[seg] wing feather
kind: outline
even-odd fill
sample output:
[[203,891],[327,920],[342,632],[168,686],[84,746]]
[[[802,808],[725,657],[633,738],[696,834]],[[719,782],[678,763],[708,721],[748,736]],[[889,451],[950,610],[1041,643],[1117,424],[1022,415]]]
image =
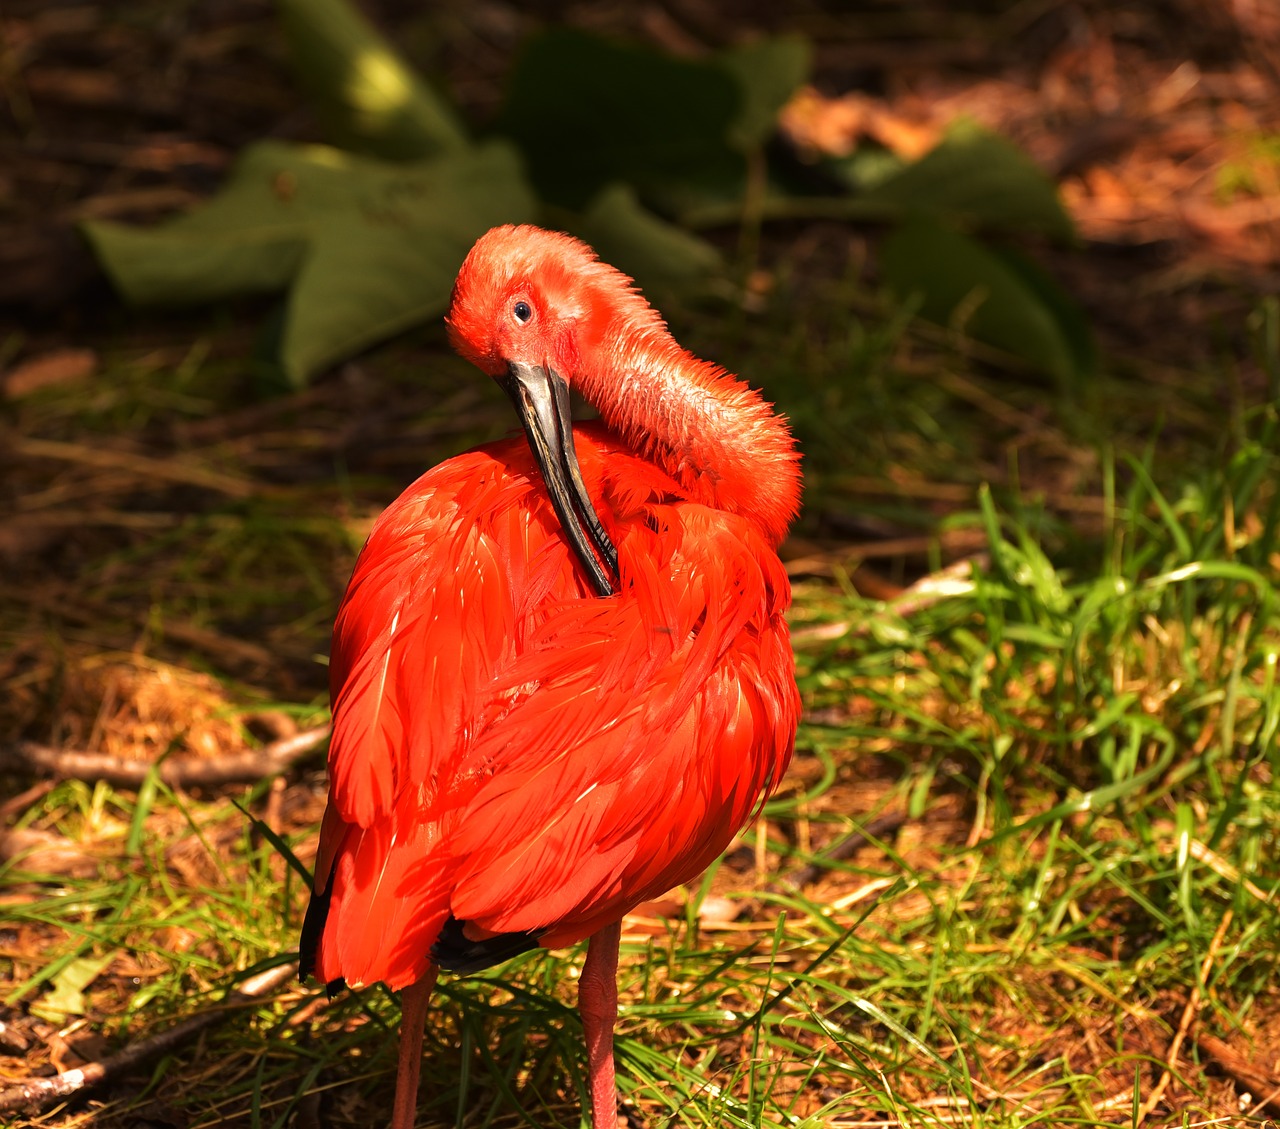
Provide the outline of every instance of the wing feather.
[[[516,504],[529,481],[515,479],[491,457],[478,452],[442,464],[424,476],[380,517],[362,551],[335,624],[331,657],[331,685],[335,726],[330,755],[331,795],[345,820],[365,828],[388,816],[402,787],[425,785],[455,755],[486,685],[515,652],[521,572],[533,570],[520,554],[508,552],[485,518],[500,513],[510,538],[513,518],[530,522],[529,507]],[[548,538],[548,530],[523,530],[519,539],[527,549]],[[544,576],[539,579],[544,591],[556,581]]]
[[562,606],[534,632],[498,682],[515,697],[496,721],[480,731],[466,753],[464,774],[478,784],[449,841],[458,869],[450,907],[455,916],[496,932],[551,928],[545,943],[564,943],[589,933],[602,914],[617,916],[642,900],[694,876],[718,854],[752,813],[764,788],[779,778],[792,750],[798,707],[790,647],[775,590],[787,584],[782,568],[744,522],[730,515],[686,505],[678,518],[685,534],[657,549],[633,530],[619,547],[624,577],[618,600],[580,600]]
[[516,441],[468,453],[435,468],[407,490],[377,521],[360,555],[335,623],[330,674],[334,727],[329,756],[330,790],[308,936],[318,936],[313,969],[325,981],[344,978],[352,985],[382,980],[398,988],[424,974],[431,945],[448,914],[452,872],[441,846],[468,786],[457,781],[456,768],[487,710],[496,676],[510,661],[535,614],[531,599],[546,603],[584,595],[569,559],[547,544],[558,541],[554,515],[529,502],[537,476],[526,444]]
[[771,546],[742,518],[680,500],[674,483],[590,430],[577,444],[584,475],[620,554],[620,593],[595,599],[559,531],[525,443],[517,441],[471,452],[429,471],[382,515],[365,543],[335,625],[331,665],[334,730],[330,753],[331,799],[321,846],[309,936],[319,936],[314,970],[323,978],[403,986],[425,973],[431,944],[449,916],[494,933],[533,931],[553,946],[582,938],[643,900],[696,875],[725,848],[790,758],[799,708],[784,612],[789,600],[788,580]]

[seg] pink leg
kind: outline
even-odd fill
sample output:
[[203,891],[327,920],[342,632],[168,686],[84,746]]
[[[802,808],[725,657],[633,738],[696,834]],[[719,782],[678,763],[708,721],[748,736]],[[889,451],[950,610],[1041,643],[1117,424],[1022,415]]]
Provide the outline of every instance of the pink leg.
[[618,1129],[618,1105],[613,1054],[613,1036],[617,1013],[617,967],[621,927],[619,922],[601,929],[590,938],[587,956],[579,983],[579,1009],[583,1020],[588,1059],[593,1129]]
[[436,981],[437,969],[433,964],[422,979],[401,991],[402,1015],[396,1088],[391,1129],[413,1129],[416,1113],[418,1083],[426,1012],[431,993]]

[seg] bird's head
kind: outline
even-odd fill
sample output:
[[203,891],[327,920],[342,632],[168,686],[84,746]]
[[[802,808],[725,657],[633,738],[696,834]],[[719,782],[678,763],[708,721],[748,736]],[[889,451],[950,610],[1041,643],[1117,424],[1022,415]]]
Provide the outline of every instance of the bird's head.
[[513,363],[552,368],[566,382],[572,381],[583,348],[588,348],[620,306],[638,300],[627,277],[598,259],[590,247],[569,235],[525,225],[507,225],[490,230],[476,242],[463,263],[456,280],[446,321],[451,341],[459,353],[491,376],[501,377]]
[[456,351],[501,383],[515,406],[566,536],[601,596],[613,591],[607,569],[617,573],[617,554],[589,500],[573,446],[569,382],[580,366],[582,350],[595,348],[603,328],[629,298],[649,308],[630,288],[630,279],[598,260],[590,248],[570,236],[533,227],[509,225],[492,229],[476,242],[458,272],[446,321]]

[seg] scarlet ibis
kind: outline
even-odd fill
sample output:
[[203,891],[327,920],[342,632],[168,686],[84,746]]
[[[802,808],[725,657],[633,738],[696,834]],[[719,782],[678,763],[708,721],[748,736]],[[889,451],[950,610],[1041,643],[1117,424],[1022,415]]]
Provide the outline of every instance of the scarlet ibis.
[[[476,972],[536,946],[559,948],[590,938],[578,992],[587,1049],[593,1129],[616,1129],[618,1111],[612,1050],[621,917],[637,905],[695,877],[722,852],[782,776],[791,756],[800,704],[787,625],[790,585],[776,551],[799,505],[799,459],[786,425],[754,389],[682,349],[630,280],[573,237],[528,226],[504,226],[481,237],[460,268],[446,321],[455,349],[502,385],[516,406],[526,437],[480,446],[428,470],[380,516],[362,550],[336,620],[332,641],[330,791],[301,945],[303,975],[354,988],[380,981],[404,992],[394,1129],[413,1126],[425,1011],[438,969]],[[571,387],[598,409],[600,420],[574,425],[569,412]]]

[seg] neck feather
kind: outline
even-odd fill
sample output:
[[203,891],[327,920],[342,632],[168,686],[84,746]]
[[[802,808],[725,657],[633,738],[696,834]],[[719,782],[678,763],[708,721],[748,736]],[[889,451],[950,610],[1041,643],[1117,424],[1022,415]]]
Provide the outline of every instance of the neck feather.
[[774,546],[781,542],[799,507],[800,484],[799,457],[787,426],[758,393],[717,366],[694,357],[675,343],[657,313],[634,293],[636,308],[615,312],[579,355],[574,381],[586,399],[596,407],[607,426],[640,455],[657,463],[697,501],[751,519]]

